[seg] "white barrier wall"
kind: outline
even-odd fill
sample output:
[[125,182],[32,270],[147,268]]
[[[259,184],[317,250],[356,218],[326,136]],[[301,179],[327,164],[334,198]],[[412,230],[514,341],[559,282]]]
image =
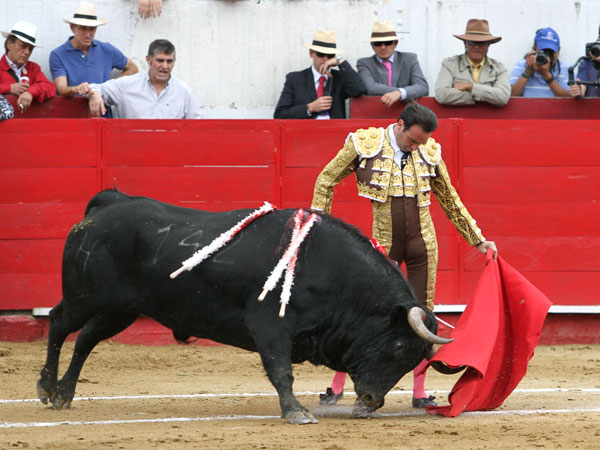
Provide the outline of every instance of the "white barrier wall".
[[[401,37],[398,49],[417,53],[432,94],[441,61],[445,57],[464,52],[463,44],[452,34],[463,34],[468,18],[488,18],[492,34],[503,36],[502,41],[490,47],[489,55],[501,61],[510,69],[532,45],[535,30],[551,25],[561,37],[561,60],[571,64],[584,53],[585,43],[596,40],[600,23],[600,0],[531,0],[527,2],[520,0],[378,0],[163,0],[163,14],[158,18],[143,20],[137,15],[137,0],[95,0],[99,16],[108,19],[108,24],[98,28],[96,38],[113,44],[136,62],[142,71],[147,69],[145,57],[149,43],[155,38],[168,38],[177,47],[177,60],[174,73],[193,87],[207,118],[270,118],[282,88],[286,73],[309,67],[308,49],[301,44],[311,41],[315,28],[336,30],[338,45],[354,67],[358,58],[372,54],[368,40],[374,20],[392,20]],[[42,47],[34,51],[31,59],[39,64],[50,79],[48,60],[50,51],[64,42],[70,35],[69,27],[62,19],[72,17],[78,0],[0,0],[0,29],[7,32],[17,20],[28,20],[39,26],[38,39]]]

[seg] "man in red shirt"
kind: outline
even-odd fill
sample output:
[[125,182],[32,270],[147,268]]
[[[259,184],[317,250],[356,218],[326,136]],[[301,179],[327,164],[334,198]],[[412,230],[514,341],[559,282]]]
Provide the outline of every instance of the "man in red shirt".
[[36,38],[37,26],[25,21],[20,21],[15,23],[10,32],[1,31],[6,39],[4,43],[5,53],[0,60],[0,94],[11,94],[17,96],[17,105],[22,113],[30,107],[33,100],[40,102],[56,96],[56,89],[53,83],[48,80],[41,70],[39,65],[29,61],[33,49],[36,45]]

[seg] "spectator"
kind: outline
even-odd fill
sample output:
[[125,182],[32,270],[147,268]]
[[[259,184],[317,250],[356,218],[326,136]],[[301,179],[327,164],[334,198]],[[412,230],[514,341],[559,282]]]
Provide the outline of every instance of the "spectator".
[[[435,115],[430,109],[413,102],[404,108],[397,121],[386,128],[375,128],[361,129],[349,135],[342,149],[325,167],[316,179],[311,210],[330,214],[334,192],[334,187],[354,171],[359,195],[371,199],[373,218],[373,237],[387,249],[390,258],[400,263],[405,262],[408,280],[418,301],[433,311],[438,257],[437,240],[429,209],[432,193],[453,224],[466,241],[484,254],[491,249],[497,257],[497,249],[495,243],[484,238],[478,226],[461,201],[450,180],[441,152],[441,146],[430,136],[439,124]],[[433,397],[426,395],[424,386],[427,361],[423,360],[414,370],[413,407],[420,408],[436,405]],[[335,375],[332,385],[320,398],[323,404],[335,404],[341,396],[345,375],[339,372]]]
[[[583,60],[578,69],[577,76],[577,81],[596,82],[600,81],[598,77],[600,65],[600,36],[597,41],[591,44],[586,57],[590,59]],[[575,84],[570,86],[570,92],[573,97],[600,97],[600,88],[596,86],[590,86]]]
[[517,62],[511,73],[510,80],[512,87],[511,96],[536,97],[571,97],[568,84],[568,69],[569,65],[559,62],[560,40],[558,35],[554,29],[549,28],[537,29],[532,50],[526,54],[524,59]]
[[101,84],[91,84],[92,91],[89,97],[89,105],[92,116],[97,117],[105,113],[105,103],[116,107],[118,117],[132,119],[196,119],[201,118],[200,107],[191,89],[187,84],[171,75],[176,59],[175,48],[171,42],[165,39],[157,39],[150,44],[146,60],[149,66],[148,72],[141,72],[131,76],[109,80]]
[[503,64],[487,55],[490,45],[500,41],[501,37],[494,36],[490,33],[488,21],[483,19],[471,19],[467,22],[465,35],[453,35],[464,42],[465,53],[444,59],[436,82],[435,91],[436,100],[441,104],[458,105],[471,105],[478,101],[500,106],[504,105],[509,101],[511,91],[508,73]]
[[400,100],[409,101],[429,94],[429,87],[420,67],[416,54],[396,51],[398,40],[397,36],[390,21],[380,22],[376,21],[373,26],[370,40],[371,46],[375,54],[369,57],[359,59],[357,63],[358,72],[367,89],[367,95],[380,95],[382,103],[389,107]]
[[1,95],[0,96],[0,121],[6,120],[14,117],[14,110],[11,104]]
[[95,6],[91,3],[82,0],[77,7],[72,19],[64,19],[70,26],[73,36],[69,37],[65,43],[53,50],[50,54],[50,69],[58,94],[63,96],[86,95],[90,93],[89,83],[102,83],[110,79],[111,69],[118,69],[123,71],[117,76],[131,75],[139,71],[137,66],[119,50],[110,44],[94,39],[97,27],[106,24],[107,19],[98,19]]
[[[312,66],[304,70],[287,74],[285,83],[274,113],[274,118],[281,119],[342,119],[346,117],[345,100],[350,97],[356,97],[365,93],[366,89],[357,72],[341,57],[336,58],[336,53],[341,52],[337,47],[335,33],[331,31],[316,30],[312,44],[303,44],[310,49],[309,54],[313,62]],[[336,66],[340,70],[329,70]]]
[[0,94],[11,94],[17,96],[17,104],[22,114],[28,110],[33,100],[40,102],[55,96],[56,92],[54,85],[43,74],[39,65],[29,60],[36,43],[37,28],[34,24],[24,21],[17,21],[10,32],[1,32],[6,39],[4,43],[5,53],[0,60]]

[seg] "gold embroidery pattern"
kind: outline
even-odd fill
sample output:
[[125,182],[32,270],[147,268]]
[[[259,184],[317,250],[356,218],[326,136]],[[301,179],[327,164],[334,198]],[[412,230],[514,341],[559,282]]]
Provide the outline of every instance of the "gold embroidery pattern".
[[419,151],[424,159],[429,165],[434,166],[439,164],[441,160],[441,147],[433,138],[429,138],[425,145],[420,146]]
[[391,197],[389,197],[384,203],[372,202],[373,221],[372,226],[372,236],[382,245],[384,245],[388,253],[391,251],[392,243],[392,226],[391,203]]
[[364,158],[371,158],[377,155],[381,150],[381,145],[384,132],[383,128],[371,127],[367,129],[360,129],[353,133],[352,140],[356,146],[356,150],[359,155]]
[[330,214],[333,197],[333,190],[342,180],[353,172],[358,162],[358,157],[351,139],[348,139],[343,147],[338,153],[324,168],[319,175],[316,181],[311,208],[325,213]]
[[438,166],[438,176],[432,179],[432,188],[438,202],[448,217],[459,232],[470,245],[477,245],[485,240],[480,229],[474,224],[476,223],[463,204],[454,188],[451,184],[450,178],[445,165],[442,160]]
[[431,310],[433,310],[434,306],[436,279],[438,260],[438,249],[436,235],[434,225],[431,217],[429,208],[419,208],[421,229],[421,234],[427,250],[427,286],[426,290],[427,294],[427,307]]
[[378,188],[369,184],[357,181],[358,193],[359,196],[365,197],[378,202],[385,202],[388,197],[387,189],[382,188]]

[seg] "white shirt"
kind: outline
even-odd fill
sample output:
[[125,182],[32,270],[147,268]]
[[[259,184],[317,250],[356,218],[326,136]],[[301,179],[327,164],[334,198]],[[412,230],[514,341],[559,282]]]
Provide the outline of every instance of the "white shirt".
[[6,59],[10,67],[17,76],[20,79],[22,75],[22,70],[25,66],[25,64],[23,64],[20,68],[16,66],[16,64],[10,60],[6,53]]
[[[402,100],[406,99],[407,94],[405,89],[403,88],[397,88],[401,93],[401,100]],[[393,67],[393,63],[395,58],[395,52],[393,52],[390,58],[386,59],[392,64]],[[382,65],[384,60],[379,57],[376,55],[375,55],[377,60],[381,63],[382,63]]]
[[410,157],[410,152],[405,152],[401,150],[396,141],[394,133],[394,126],[398,124],[395,123],[388,126],[387,130],[389,139],[391,145],[394,150],[394,161],[398,167],[398,168],[402,168],[402,157],[404,153],[408,153],[407,162]]
[[144,72],[109,80],[101,84],[90,84],[93,90],[100,93],[106,103],[115,106],[118,118],[135,119],[198,119],[202,118],[199,105],[190,87],[185,83],[172,76],[163,90],[158,95],[151,83],[148,72]]
[[[315,69],[313,64],[311,67],[314,79],[315,89],[316,91],[319,85],[319,80],[322,76],[325,77],[325,84],[326,84],[329,77],[326,75],[321,74]],[[330,116],[328,111],[324,111],[320,113],[319,113],[316,118],[318,120],[325,120],[330,119]]]

